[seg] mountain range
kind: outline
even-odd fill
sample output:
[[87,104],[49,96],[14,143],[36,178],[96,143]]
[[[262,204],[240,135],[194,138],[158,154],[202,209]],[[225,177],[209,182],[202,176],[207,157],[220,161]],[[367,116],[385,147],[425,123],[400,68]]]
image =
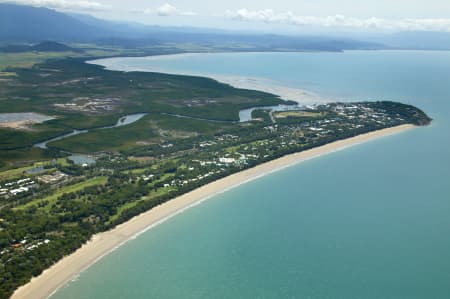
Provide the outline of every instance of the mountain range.
[[65,13],[46,8],[4,3],[0,3],[0,45],[19,44],[33,44],[45,41],[54,41],[68,43],[92,43],[133,48],[168,43],[191,43],[205,45],[248,45],[252,49],[265,50],[306,51],[330,51],[378,49],[430,49],[443,50],[450,49],[450,33],[436,32],[403,32],[392,34],[383,34],[375,35],[361,34],[355,35],[343,33],[339,36],[322,34],[317,36],[311,35],[294,36],[256,33],[242,33],[231,31],[209,29],[151,26],[129,22],[117,22],[99,19],[89,15]]

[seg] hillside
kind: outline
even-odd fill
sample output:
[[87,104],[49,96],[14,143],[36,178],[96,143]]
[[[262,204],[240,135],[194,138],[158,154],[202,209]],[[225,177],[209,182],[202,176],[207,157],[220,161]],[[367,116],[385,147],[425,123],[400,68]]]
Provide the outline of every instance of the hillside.
[[0,53],[12,53],[35,52],[75,52],[79,53],[83,52],[79,49],[73,48],[61,43],[49,41],[45,41],[40,43],[32,45],[21,44],[4,46],[5,47],[0,47]]
[[0,43],[5,44],[20,42],[39,42],[45,40],[70,41],[81,41],[92,40],[110,34],[104,29],[97,28],[79,21],[65,14],[49,9],[10,4],[0,4]]
[[11,4],[0,4],[0,44],[7,45],[21,43],[34,43],[46,40],[74,43],[79,42],[118,46],[116,47],[136,48],[167,44],[194,44],[203,47],[212,47],[221,51],[225,50],[270,51],[337,51],[359,49],[378,49],[383,48],[382,44],[363,42],[356,39],[314,36],[287,36],[268,34],[245,34],[233,32],[198,28],[180,28],[152,26],[133,23],[107,21],[90,16],[75,14],[66,14],[51,9]]

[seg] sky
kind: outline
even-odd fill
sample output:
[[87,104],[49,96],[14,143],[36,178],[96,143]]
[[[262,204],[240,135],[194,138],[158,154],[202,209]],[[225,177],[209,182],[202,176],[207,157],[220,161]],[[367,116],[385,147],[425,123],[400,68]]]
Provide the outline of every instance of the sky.
[[51,8],[62,11],[90,14],[97,17],[120,21],[133,21],[153,25],[206,27],[238,30],[285,31],[354,31],[358,32],[375,31],[387,31],[391,32],[402,31],[445,31],[450,32],[450,0],[314,0],[222,0],[218,1],[192,0],[176,0],[164,1],[142,0],[12,0],[6,1],[0,0],[0,2],[10,2]]

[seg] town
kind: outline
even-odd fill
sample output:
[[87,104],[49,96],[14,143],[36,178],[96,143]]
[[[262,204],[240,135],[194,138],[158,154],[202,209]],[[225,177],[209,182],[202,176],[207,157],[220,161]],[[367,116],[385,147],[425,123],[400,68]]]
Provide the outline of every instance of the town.
[[[147,114],[137,125],[150,118],[149,126],[154,126],[152,119],[163,118],[167,125],[202,124],[202,128],[213,125],[215,129],[209,133],[181,134],[159,128],[161,139],[151,142],[136,142],[137,146],[129,147],[118,150],[101,150],[87,154],[74,155],[58,148],[58,142],[49,144],[45,151],[52,153],[54,158],[20,168],[0,172],[0,251],[1,275],[11,282],[10,286],[17,286],[19,282],[38,274],[63,256],[76,250],[94,234],[110,229],[149,209],[206,184],[240,171],[277,158],[317,147],[335,141],[377,130],[405,124],[426,125],[431,121],[422,111],[412,106],[391,102],[358,102],[354,103],[332,103],[301,107],[284,111],[273,111],[264,107],[253,110],[250,122],[217,122],[213,120],[186,118],[164,114]],[[92,113],[115,102],[101,102],[91,111],[91,101],[84,107]],[[79,109],[72,105],[68,105],[66,109]],[[112,128],[98,131],[119,130]],[[70,137],[61,143],[70,142]]]

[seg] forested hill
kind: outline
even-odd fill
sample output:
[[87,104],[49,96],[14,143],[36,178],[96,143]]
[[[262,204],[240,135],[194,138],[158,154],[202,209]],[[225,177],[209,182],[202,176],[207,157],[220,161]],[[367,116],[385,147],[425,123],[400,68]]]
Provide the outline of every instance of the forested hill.
[[236,48],[241,50],[245,49],[255,51],[336,51],[360,49],[379,49],[384,48],[382,44],[371,43],[349,38],[343,38],[320,36],[287,36],[268,34],[244,34],[230,31],[212,30],[197,28],[180,28],[140,25],[103,20],[90,16],[67,14],[46,8],[0,3],[0,44],[34,43],[49,40],[70,43],[79,42],[112,45],[122,47],[143,47],[161,44],[180,44],[187,43],[199,45],[222,45],[226,49]]
[[80,53],[84,51],[71,47],[61,43],[49,41],[45,41],[40,43],[32,45],[22,44],[14,44],[0,47],[0,53],[13,53],[34,52],[73,52]]
[[11,4],[0,4],[0,41],[2,44],[18,42],[39,42],[44,40],[73,41],[92,39],[107,35],[108,33],[106,30],[87,25],[67,15],[50,9]]

